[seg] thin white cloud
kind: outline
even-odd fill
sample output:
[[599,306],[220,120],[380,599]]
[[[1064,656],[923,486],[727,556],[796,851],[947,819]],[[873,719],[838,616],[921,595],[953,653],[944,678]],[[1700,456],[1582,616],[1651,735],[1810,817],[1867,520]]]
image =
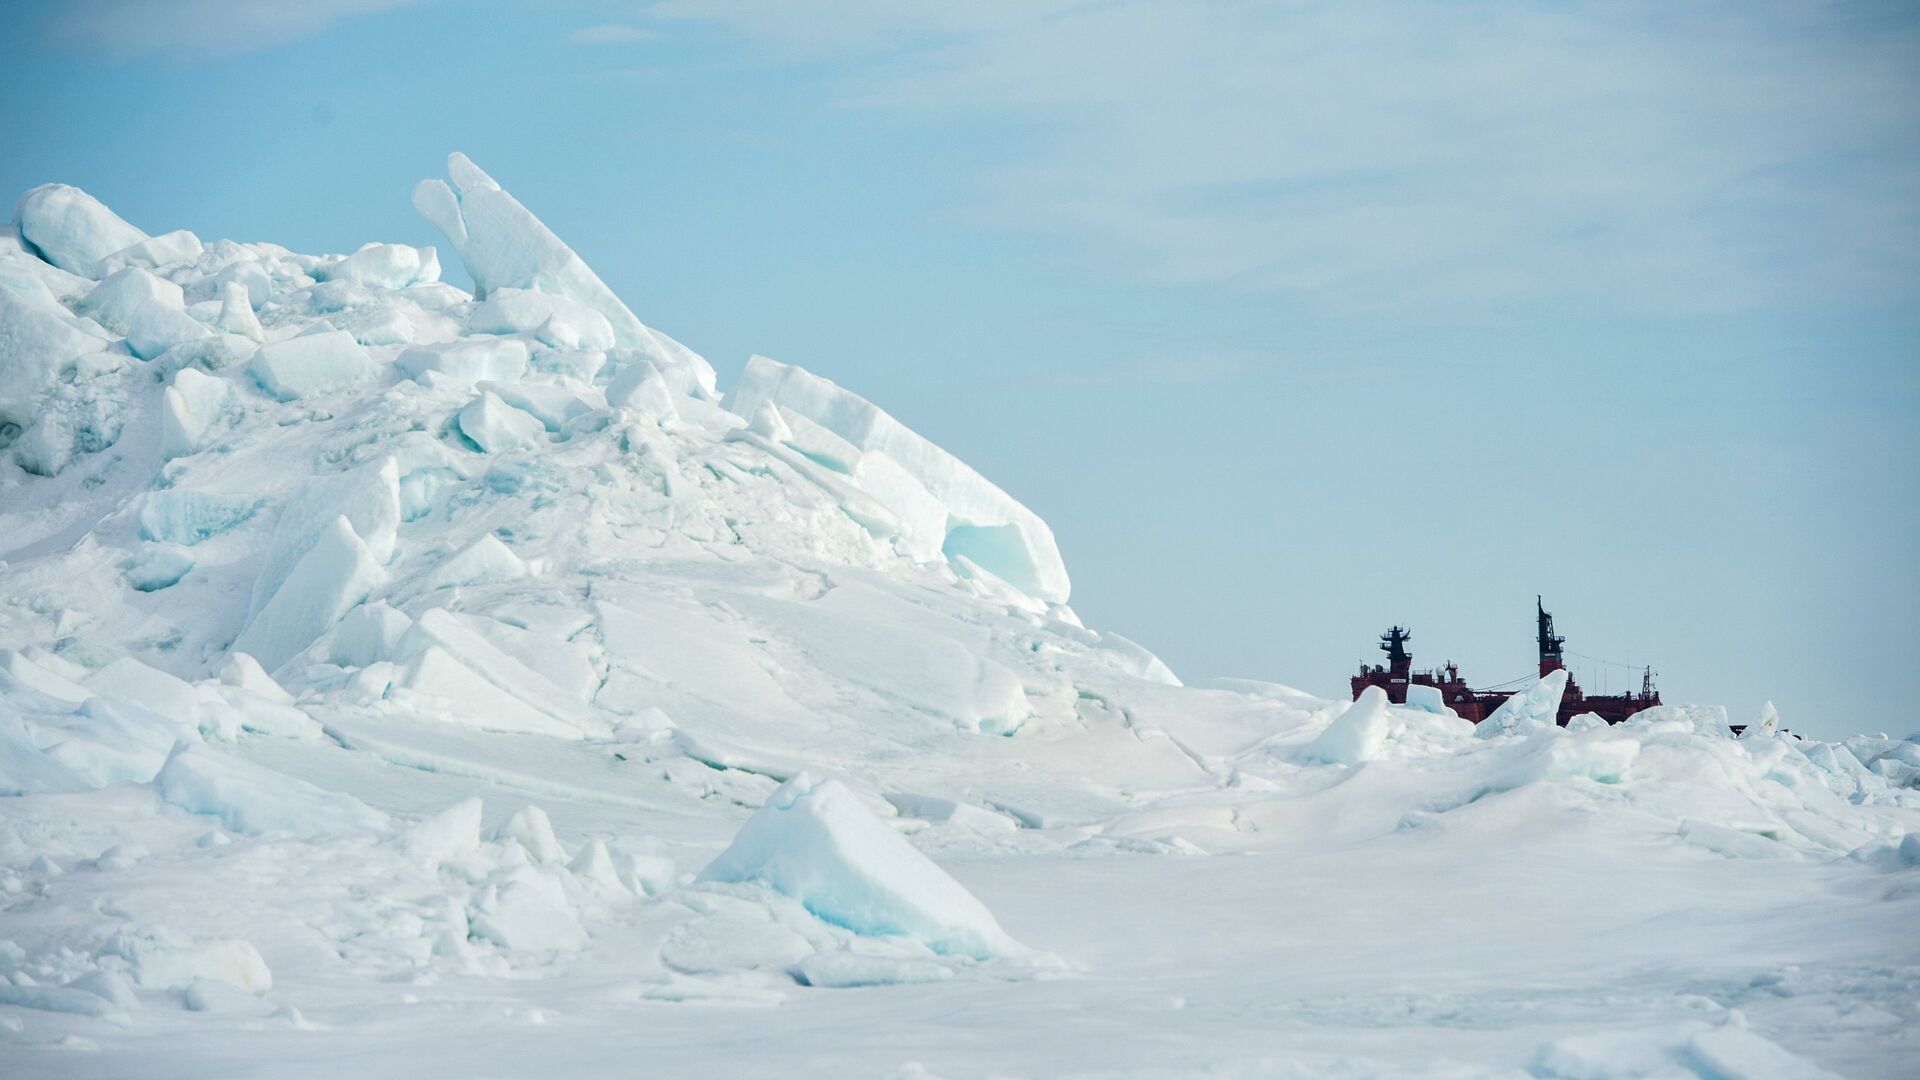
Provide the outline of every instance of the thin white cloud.
[[630,24],[620,23],[607,23],[579,28],[569,35],[569,40],[577,44],[606,45],[629,44],[656,40],[661,35],[655,30]]
[[68,0],[52,17],[48,29],[56,40],[112,56],[130,56],[164,52],[191,55],[227,55],[249,52],[313,36],[341,19],[391,10],[417,0]]
[[924,4],[845,0],[798,7],[769,0],[667,0],[649,14],[717,21],[775,49],[860,54],[845,87],[849,102],[941,119],[988,114],[1011,122],[1007,157],[979,176],[978,219],[1054,235],[1090,261],[1161,281],[1208,283],[1294,295],[1333,305],[1478,311],[1520,301],[1690,312],[1912,297],[1920,264],[1920,20],[1892,9],[1768,0],[1679,5],[1656,3],[1406,5],[1338,2],[1164,4],[1147,2]]

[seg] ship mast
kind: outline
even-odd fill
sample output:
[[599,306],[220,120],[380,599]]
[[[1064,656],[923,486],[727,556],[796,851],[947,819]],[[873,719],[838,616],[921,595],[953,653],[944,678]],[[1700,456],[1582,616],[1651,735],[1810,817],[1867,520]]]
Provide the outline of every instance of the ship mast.
[[1537,638],[1539,649],[1539,670],[1542,677],[1563,667],[1563,649],[1565,637],[1555,634],[1552,615],[1544,610],[1542,597],[1537,593],[1536,600],[1537,622]]
[[1389,660],[1396,665],[1401,662],[1410,660],[1410,655],[1404,648],[1405,643],[1411,641],[1411,631],[1395,624],[1387,633],[1380,635],[1380,643],[1378,647],[1381,651],[1388,653]]

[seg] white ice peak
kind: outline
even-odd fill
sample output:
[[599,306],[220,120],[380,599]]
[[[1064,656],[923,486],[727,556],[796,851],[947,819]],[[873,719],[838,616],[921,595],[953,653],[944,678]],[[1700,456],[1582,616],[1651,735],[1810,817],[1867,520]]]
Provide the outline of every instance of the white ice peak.
[[522,289],[570,298],[603,315],[612,327],[615,345],[636,350],[661,367],[692,367],[698,384],[711,396],[715,383],[714,373],[704,360],[673,339],[644,325],[592,269],[538,218],[461,152],[448,155],[450,183],[437,179],[423,179],[412,192],[415,207],[447,236],[475,283],[475,299],[485,300],[497,289]]

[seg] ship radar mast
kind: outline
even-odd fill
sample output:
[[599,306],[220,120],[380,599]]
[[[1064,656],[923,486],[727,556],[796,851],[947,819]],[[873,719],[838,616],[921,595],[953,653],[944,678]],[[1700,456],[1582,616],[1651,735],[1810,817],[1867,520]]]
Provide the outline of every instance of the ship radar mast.
[[1410,655],[1405,648],[1405,643],[1411,641],[1411,631],[1395,624],[1387,633],[1380,635],[1379,649],[1387,653],[1390,661],[1396,664],[1410,660]]
[[1563,649],[1565,637],[1555,634],[1552,615],[1544,610],[1542,597],[1537,594],[1536,601],[1540,671],[1543,677],[1551,671],[1563,667]]

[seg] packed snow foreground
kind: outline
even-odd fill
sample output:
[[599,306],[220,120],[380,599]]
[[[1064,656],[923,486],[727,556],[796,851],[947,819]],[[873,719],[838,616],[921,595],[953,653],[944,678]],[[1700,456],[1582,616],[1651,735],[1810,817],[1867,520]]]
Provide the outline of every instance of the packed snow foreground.
[[[23,196],[0,254],[0,1054],[6,1075],[294,1075],[1345,1076],[1900,1076],[1920,1052],[1920,742],[1873,736],[1822,744],[1784,733],[1770,710],[1736,740],[1721,709],[1666,706],[1612,728],[1589,717],[1555,728],[1560,682],[1532,686],[1477,729],[1435,703],[1329,702],[1268,682],[1188,688],[1141,646],[1080,625],[1055,539],[1035,513],[873,404],[815,374],[756,356],[724,393],[707,361],[636,317],[583,260],[477,166],[458,154],[413,196],[448,248],[373,243],[345,256],[142,231],[78,189],[49,184]],[[444,256],[464,264],[474,294],[441,281]],[[1894,698],[1862,728],[1913,723]]]

